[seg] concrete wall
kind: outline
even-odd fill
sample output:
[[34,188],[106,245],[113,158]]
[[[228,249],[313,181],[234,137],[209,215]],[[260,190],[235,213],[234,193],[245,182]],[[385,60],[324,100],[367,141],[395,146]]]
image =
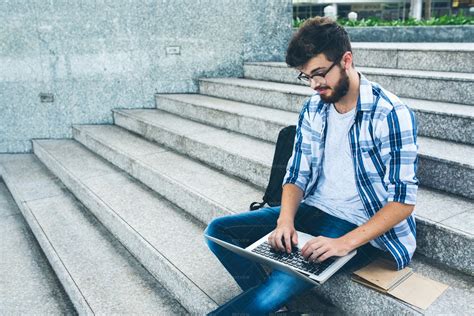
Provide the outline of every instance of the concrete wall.
[[[216,77],[239,76],[243,74],[242,63],[247,60],[254,61],[282,60],[291,34],[291,0],[76,0],[2,0],[0,7],[0,152],[23,152],[31,150],[30,139],[71,137],[71,125],[81,123],[112,123],[111,108],[153,107],[155,92],[197,92],[196,79],[200,77]],[[53,103],[41,103],[39,93],[53,93]],[[180,55],[167,54],[166,47],[180,47]]]

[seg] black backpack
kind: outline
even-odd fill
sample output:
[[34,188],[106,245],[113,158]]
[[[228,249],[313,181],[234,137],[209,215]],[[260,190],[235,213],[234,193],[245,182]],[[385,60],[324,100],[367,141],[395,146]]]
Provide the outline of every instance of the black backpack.
[[296,130],[295,124],[284,128],[279,132],[272,164],[271,172],[269,182],[264,195],[262,202],[254,202],[250,204],[250,211],[256,210],[262,207],[266,204],[270,206],[277,206],[281,205],[282,187],[283,180],[286,173],[287,164],[292,154]]

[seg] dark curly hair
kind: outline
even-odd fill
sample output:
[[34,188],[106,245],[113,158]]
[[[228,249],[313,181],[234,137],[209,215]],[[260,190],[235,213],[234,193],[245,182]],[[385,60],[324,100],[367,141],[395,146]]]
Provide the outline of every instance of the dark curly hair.
[[288,47],[286,57],[286,63],[291,67],[299,67],[303,66],[312,58],[321,53],[323,53],[329,61],[335,61],[343,55],[347,51],[352,51],[349,37],[345,29],[332,19],[333,18],[316,16],[316,17],[306,20],[300,29],[296,33],[291,40]]

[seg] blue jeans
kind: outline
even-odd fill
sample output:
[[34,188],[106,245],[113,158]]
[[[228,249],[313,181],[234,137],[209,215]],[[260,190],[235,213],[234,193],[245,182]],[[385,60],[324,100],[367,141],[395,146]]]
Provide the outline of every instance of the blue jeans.
[[[243,292],[211,313],[209,315],[230,315],[234,313],[247,313],[252,315],[267,314],[278,310],[293,297],[306,291],[313,287],[313,283],[300,279],[282,271],[275,269],[268,275],[260,264],[240,256],[209,240],[205,239],[210,249],[232,276],[241,288]],[[276,228],[276,223],[280,213],[280,207],[270,207],[252,211],[220,217],[211,221],[205,230],[205,234],[212,236],[244,248],[251,244]],[[302,203],[299,207],[294,220],[296,230],[316,236],[320,235],[333,238],[340,237],[356,228],[354,224],[330,215],[314,207]],[[358,249],[358,254],[349,261],[338,273],[345,271],[369,262],[375,258],[378,250],[367,243]]]

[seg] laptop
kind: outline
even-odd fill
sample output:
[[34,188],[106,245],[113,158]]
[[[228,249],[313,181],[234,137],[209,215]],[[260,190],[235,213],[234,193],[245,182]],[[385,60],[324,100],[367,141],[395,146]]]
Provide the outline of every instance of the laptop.
[[345,256],[339,257],[333,257],[326,259],[323,263],[309,262],[301,255],[301,249],[307,241],[315,237],[303,232],[297,231],[298,237],[298,245],[292,247],[292,252],[289,254],[285,252],[274,250],[268,242],[268,238],[271,232],[261,238],[247,247],[243,248],[205,234],[205,237],[226,248],[235,253],[254,261],[268,265],[274,268],[288,273],[317,285],[321,285],[335,273],[358,252],[354,250]]

